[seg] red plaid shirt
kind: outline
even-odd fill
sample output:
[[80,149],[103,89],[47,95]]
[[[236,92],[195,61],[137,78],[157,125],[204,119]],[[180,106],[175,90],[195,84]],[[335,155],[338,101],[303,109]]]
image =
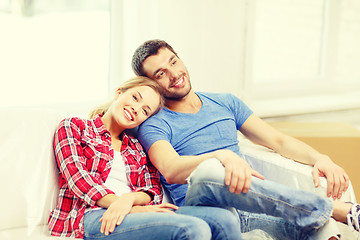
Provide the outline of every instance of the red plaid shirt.
[[[111,137],[98,114],[94,119],[88,120],[76,118],[65,119],[61,121],[56,131],[54,139],[54,147],[57,164],[60,173],[59,180],[59,186],[60,190],[56,207],[52,212],[48,222],[51,235],[56,236],[70,236],[78,238],[83,238],[83,221],[85,210],[88,208],[96,207],[96,201],[108,194],[114,193],[104,185],[109,174],[114,156],[114,151],[111,146]],[[148,162],[144,151],[138,140],[124,133],[122,139],[121,153],[126,166],[126,172],[128,181],[132,191],[141,191],[149,193],[153,199],[150,204],[159,204],[162,200],[162,193],[158,171]]]

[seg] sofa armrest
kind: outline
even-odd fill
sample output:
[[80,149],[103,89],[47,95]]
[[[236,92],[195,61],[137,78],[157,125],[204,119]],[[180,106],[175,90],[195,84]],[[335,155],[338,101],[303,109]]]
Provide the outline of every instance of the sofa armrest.
[[[239,142],[240,150],[244,158],[248,161],[251,166],[265,176],[266,179],[280,183],[296,189],[299,189],[312,192],[321,196],[326,197],[327,182],[325,177],[320,177],[320,185],[317,189],[314,186],[312,174],[312,167],[308,165],[302,164],[286,158],[274,152],[267,148],[254,144],[243,136],[239,134]],[[351,202],[356,202],[355,194],[351,182],[350,182],[348,190],[343,195],[341,199],[342,201]]]

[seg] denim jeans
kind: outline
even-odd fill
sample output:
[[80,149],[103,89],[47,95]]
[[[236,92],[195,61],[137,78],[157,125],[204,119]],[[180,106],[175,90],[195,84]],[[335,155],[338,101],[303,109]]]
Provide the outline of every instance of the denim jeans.
[[273,182],[252,177],[251,187],[247,193],[236,194],[229,191],[227,186],[224,184],[225,170],[221,163],[215,159],[210,159],[200,164],[196,170],[192,173],[188,179],[189,186],[186,197],[185,204],[189,206],[205,206],[234,207],[239,215],[241,231],[244,232],[260,228],[274,236],[281,235],[280,239],[309,239],[320,228],[327,222],[331,215],[332,211],[332,203],[330,200],[308,192],[293,189]]
[[165,213],[157,213],[153,212],[135,213],[128,214],[120,225],[116,227],[114,231],[107,236],[100,232],[101,222],[98,221],[107,209],[94,210],[85,214],[84,221],[84,240],[99,239],[113,240],[128,239],[132,239],[136,240],[141,239],[152,239],[156,240],[160,239],[199,240],[214,239],[218,240],[235,239],[241,239],[241,235],[238,220],[232,212],[222,208],[189,206],[190,207],[181,207],[174,212],[177,214]]

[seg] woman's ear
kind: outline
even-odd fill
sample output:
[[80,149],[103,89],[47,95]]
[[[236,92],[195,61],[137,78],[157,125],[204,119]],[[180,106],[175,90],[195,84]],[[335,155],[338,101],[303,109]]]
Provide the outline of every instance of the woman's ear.
[[123,89],[119,88],[117,89],[116,89],[114,98],[116,99],[122,92],[122,90]]

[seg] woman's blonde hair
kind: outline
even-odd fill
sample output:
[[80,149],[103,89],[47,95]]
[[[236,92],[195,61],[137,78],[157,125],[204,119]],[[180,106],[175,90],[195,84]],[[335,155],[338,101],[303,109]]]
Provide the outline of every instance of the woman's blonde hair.
[[[157,113],[164,105],[164,99],[162,95],[161,87],[154,81],[149,78],[142,76],[136,76],[123,83],[118,89],[120,88],[122,92],[125,92],[130,89],[136,87],[143,86],[147,86],[152,88],[155,92],[159,94],[160,102],[159,107],[151,114],[153,115]],[[113,99],[109,101],[102,105],[97,107],[90,112],[89,117],[90,119],[94,118],[97,114],[104,115],[107,111],[113,102],[115,100]]]

